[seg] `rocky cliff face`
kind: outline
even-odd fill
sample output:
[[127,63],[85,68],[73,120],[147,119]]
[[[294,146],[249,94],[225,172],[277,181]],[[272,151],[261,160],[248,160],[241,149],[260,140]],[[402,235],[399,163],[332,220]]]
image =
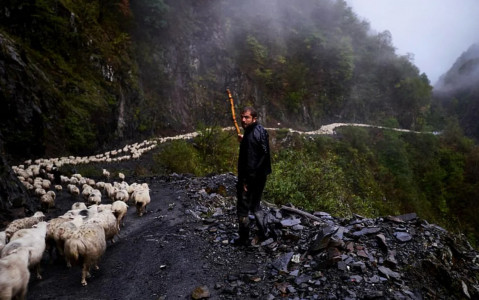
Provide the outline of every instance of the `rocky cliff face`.
[[43,143],[45,142],[43,129],[45,125],[42,114],[43,95],[38,83],[45,79],[43,72],[30,64],[22,49],[6,36],[0,33],[0,86],[2,91],[0,95],[0,223],[4,225],[15,217],[24,216],[34,211],[30,196],[13,172],[10,166],[12,154],[19,153],[33,157],[40,155],[44,153]]
[[0,226],[3,227],[14,219],[19,217],[23,217],[29,215],[35,211],[35,207],[34,200],[29,195],[24,187],[13,172],[7,161],[5,152],[3,148],[3,145],[0,134]]
[[[231,89],[237,108],[247,104],[256,106],[260,110],[264,111],[268,103],[267,96],[253,79],[240,69],[236,57],[239,50],[235,48],[238,44],[230,18],[228,4],[215,1],[195,2],[188,3],[183,1],[165,1],[168,5],[168,13],[164,17],[165,25],[146,36],[144,32],[148,30],[138,17],[138,27],[132,35],[135,40],[136,51],[149,51],[147,56],[137,56],[139,67],[139,76],[149,110],[144,110],[147,119],[163,129],[192,130],[199,124],[218,125],[230,125],[229,108],[226,92],[227,88]],[[138,14],[142,13],[140,5],[132,3],[132,10]],[[268,115],[263,115],[262,119],[267,120]]]
[[0,33],[0,81],[1,90],[0,97],[0,124],[1,130],[5,144],[5,151],[11,154],[18,153],[22,153],[27,157],[35,157],[44,153],[44,143],[47,142],[44,135],[45,123],[43,119],[45,113],[44,108],[46,94],[41,89],[41,82],[45,82],[46,78],[42,70],[38,69],[26,56],[19,45],[15,43],[7,36]]

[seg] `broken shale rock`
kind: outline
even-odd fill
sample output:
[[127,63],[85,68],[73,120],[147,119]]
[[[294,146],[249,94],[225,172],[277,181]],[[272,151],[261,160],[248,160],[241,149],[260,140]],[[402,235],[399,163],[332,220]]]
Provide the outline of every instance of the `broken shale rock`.
[[[247,295],[251,298],[270,299],[282,298],[293,299],[479,299],[479,253],[469,245],[464,237],[451,234],[438,226],[421,219],[415,213],[371,219],[356,215],[350,219],[339,219],[324,212],[302,213],[296,208],[291,209],[263,207],[265,219],[271,219],[262,224],[272,229],[266,239],[252,246],[240,249],[219,241],[235,235],[237,231],[234,190],[235,178],[231,173],[208,178],[194,179],[196,188],[190,184],[190,197],[197,202],[198,207],[207,207],[208,213],[199,209],[195,213],[202,217],[211,216],[216,221],[208,225],[223,229],[201,231],[225,257],[221,258],[232,268],[236,268],[240,279],[244,279],[240,266],[247,260],[256,266],[257,274],[249,275],[251,279],[231,281],[225,278],[223,299],[233,299]],[[225,184],[226,195],[209,194],[202,188],[209,185]],[[223,213],[214,216],[215,206],[220,206]],[[250,222],[252,235],[258,229]],[[217,182],[206,184],[211,180]]]

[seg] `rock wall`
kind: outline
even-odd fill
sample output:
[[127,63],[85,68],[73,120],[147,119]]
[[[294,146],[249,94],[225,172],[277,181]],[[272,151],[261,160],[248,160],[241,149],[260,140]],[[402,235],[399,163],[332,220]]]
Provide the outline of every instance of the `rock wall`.
[[34,202],[30,197],[25,188],[14,174],[7,161],[5,152],[3,148],[3,143],[0,135],[0,227],[2,228],[9,222],[16,218],[25,216],[31,214],[34,210]]

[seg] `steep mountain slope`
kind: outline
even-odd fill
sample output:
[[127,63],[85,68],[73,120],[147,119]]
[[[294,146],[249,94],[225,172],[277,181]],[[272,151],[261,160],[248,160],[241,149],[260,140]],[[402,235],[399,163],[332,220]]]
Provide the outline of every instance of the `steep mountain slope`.
[[38,2],[22,1],[3,1],[0,7],[0,63],[2,71],[0,96],[2,116],[1,124],[6,150],[16,161],[30,157],[91,153],[122,141],[185,130],[190,131],[200,124],[226,125],[229,121],[225,90],[230,87],[238,106],[249,104],[257,107],[267,125],[280,123],[298,129],[316,129],[326,122],[347,121],[381,124],[393,118],[404,128],[419,129],[424,125],[424,117],[430,98],[430,83],[407,58],[396,56],[390,33],[369,34],[369,24],[360,21],[343,0],[306,0],[299,4],[286,1],[222,1],[160,0],[140,1],[110,0],[97,2],[52,0]]
[[442,76],[434,88],[434,107],[437,112],[442,114],[443,118],[456,118],[467,136],[474,138],[477,142],[479,139],[479,124],[476,119],[479,114],[479,44],[474,44],[467,49],[456,61],[449,71]]

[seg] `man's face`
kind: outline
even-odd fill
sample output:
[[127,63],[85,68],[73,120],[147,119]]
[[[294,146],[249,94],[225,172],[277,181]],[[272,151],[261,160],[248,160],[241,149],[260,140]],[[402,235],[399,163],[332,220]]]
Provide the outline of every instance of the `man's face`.
[[244,130],[252,124],[256,122],[256,118],[253,118],[250,111],[247,111],[241,114],[241,124],[243,128]]

